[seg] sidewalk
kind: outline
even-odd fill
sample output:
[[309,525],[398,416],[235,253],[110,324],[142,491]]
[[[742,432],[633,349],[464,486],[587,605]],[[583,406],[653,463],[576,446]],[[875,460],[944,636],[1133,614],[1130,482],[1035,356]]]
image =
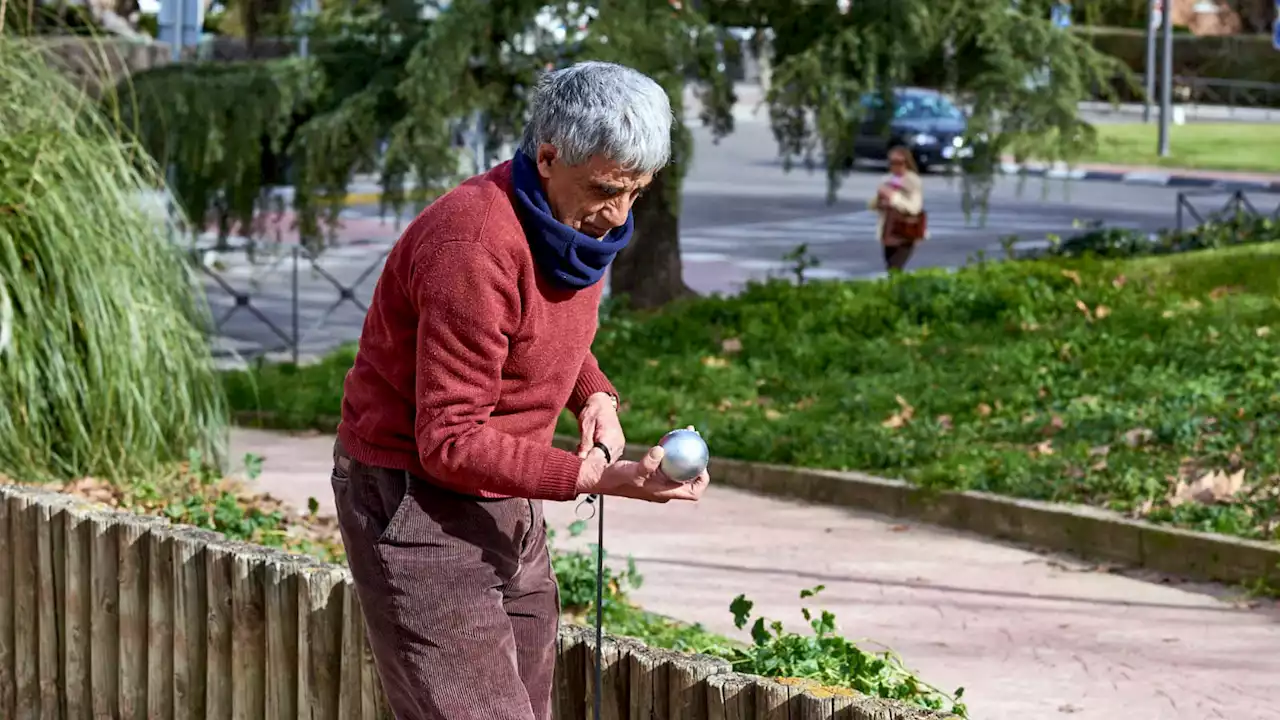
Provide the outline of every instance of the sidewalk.
[[[1280,609],[1254,610],[1213,597],[1214,589],[1148,582],[933,527],[899,524],[881,517],[769,499],[713,486],[700,504],[655,505],[611,499],[606,504],[606,549],[616,561],[632,554],[646,582],[633,597],[647,609],[703,624],[715,631],[745,637],[733,628],[727,604],[741,592],[756,603],[756,615],[781,620],[792,629],[804,628],[798,591],[822,583],[827,588],[811,606],[832,610],[846,637],[883,643],[900,653],[926,680],[948,691],[962,685],[974,720],[1038,720],[1069,715],[1074,720],[1129,720],[1280,719],[1276,680],[1280,675]],[[253,452],[265,458],[258,486],[284,500],[303,506],[314,495],[325,513],[333,510],[329,485],[332,439],[323,435],[291,436],[239,429],[232,437],[235,454]],[[575,517],[572,503],[547,503],[548,523],[562,531]]]

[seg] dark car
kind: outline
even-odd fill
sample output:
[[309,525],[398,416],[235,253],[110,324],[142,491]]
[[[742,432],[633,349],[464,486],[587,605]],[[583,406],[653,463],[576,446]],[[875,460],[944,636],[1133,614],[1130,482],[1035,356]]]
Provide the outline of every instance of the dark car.
[[875,94],[867,94],[862,100],[865,110],[864,118],[855,142],[854,155],[855,159],[886,160],[890,148],[901,145],[910,149],[921,172],[932,166],[950,165],[956,160],[969,154],[970,150],[963,142],[967,123],[965,114],[943,94],[932,90],[916,88],[902,88],[895,91],[895,100],[891,119],[886,117],[888,111],[882,98]]

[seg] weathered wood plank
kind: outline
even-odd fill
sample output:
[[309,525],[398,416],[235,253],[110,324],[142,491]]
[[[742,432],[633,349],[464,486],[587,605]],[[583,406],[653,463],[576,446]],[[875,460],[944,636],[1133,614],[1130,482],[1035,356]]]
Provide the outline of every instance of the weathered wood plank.
[[728,662],[721,659],[703,655],[689,656],[672,653],[667,672],[668,710],[670,720],[704,720],[708,703],[706,679],[714,675],[729,672],[731,668]]
[[147,690],[146,706],[148,720],[171,720],[174,716],[174,608],[173,531],[166,526],[157,526],[151,530],[147,548]]
[[92,582],[90,509],[82,507],[72,507],[60,515],[64,553],[64,578],[62,590],[62,614],[64,630],[64,649],[62,658],[63,698],[65,713],[68,720],[91,720],[93,712],[90,678],[93,589]]
[[299,684],[298,706],[300,715],[310,720],[337,720],[339,692],[342,624],[342,585],[346,571],[330,566],[312,566],[304,569],[298,576]]
[[790,706],[794,688],[769,680],[762,679],[756,681],[754,686],[755,692],[755,720],[789,720]]
[[736,673],[724,673],[708,678],[707,683],[708,704],[707,711],[708,720],[755,720],[755,697],[754,678]]
[[205,545],[204,558],[207,605],[205,687],[206,700],[205,719],[210,720],[232,720],[233,699],[232,674],[232,565],[233,553],[228,546],[218,541]]
[[16,717],[16,681],[14,675],[16,659],[16,649],[14,645],[15,596],[15,541],[14,534],[17,522],[13,520],[10,508],[13,496],[18,490],[11,486],[1,486],[0,491],[0,541],[9,550],[0,552],[0,717]]
[[264,602],[266,629],[266,666],[271,671],[266,675],[265,694],[265,719],[270,720],[294,720],[298,719],[298,597],[297,582],[298,564],[278,556],[267,564],[265,571]]
[[553,705],[556,720],[585,720],[591,715],[587,700],[587,690],[586,675],[590,661],[585,640],[586,634],[583,628],[572,626],[561,628],[558,639],[557,659],[553,681],[555,697]]
[[365,629],[363,617],[353,582],[348,577],[342,584],[343,606],[343,623],[342,628],[339,703],[339,720],[361,720],[363,713],[363,662],[365,639]]
[[149,530],[159,523],[156,519],[118,514],[116,533],[118,567],[118,640],[119,646],[118,667],[119,719],[124,720],[146,720],[147,704],[148,591]]
[[205,564],[205,544],[219,541],[219,536],[187,527],[174,528],[172,542],[173,595],[174,599],[173,688],[175,720],[206,720],[207,638],[208,602]]
[[27,492],[11,495],[8,501],[10,520],[10,537],[13,568],[13,667],[15,687],[15,707],[13,717],[17,720],[34,720],[39,714],[38,623],[38,580],[36,562],[36,504]]
[[232,666],[233,710],[232,715],[235,720],[260,720],[265,714],[266,654],[265,600],[266,566],[270,553],[264,549],[250,546],[238,546],[232,561],[232,644],[234,653]]
[[36,510],[36,550],[38,637],[39,644],[38,653],[40,716],[43,720],[58,720],[62,718],[60,657],[63,649],[62,604],[58,591],[61,581],[59,572],[64,566],[60,516],[69,503],[65,497],[51,494],[40,498]]
[[120,578],[118,526],[119,517],[113,513],[93,513],[89,518],[92,605],[90,609],[91,635],[90,674],[93,713],[96,718],[115,718],[119,711],[119,669],[120,653],[119,630],[119,600]]

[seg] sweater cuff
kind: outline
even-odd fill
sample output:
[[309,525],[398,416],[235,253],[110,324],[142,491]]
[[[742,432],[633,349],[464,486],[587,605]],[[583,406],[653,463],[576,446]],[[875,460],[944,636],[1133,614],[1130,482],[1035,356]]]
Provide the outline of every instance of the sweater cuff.
[[572,453],[555,448],[547,455],[536,490],[538,498],[555,501],[566,501],[574,499],[577,495],[577,484],[583,461]]
[[612,396],[619,405],[621,404],[617,391],[602,371],[594,366],[580,374],[573,389],[567,408],[576,416],[580,414],[590,396],[596,393],[605,393]]

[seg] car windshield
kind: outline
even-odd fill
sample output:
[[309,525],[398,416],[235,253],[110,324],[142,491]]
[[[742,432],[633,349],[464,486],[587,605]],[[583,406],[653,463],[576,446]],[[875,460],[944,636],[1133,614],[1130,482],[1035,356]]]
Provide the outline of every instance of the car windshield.
[[[941,95],[925,94],[899,94],[896,98],[894,119],[923,120],[949,119],[956,120],[964,119],[963,113],[953,104]],[[872,111],[879,110],[883,105],[882,99],[877,94],[867,94],[862,97],[862,105]]]

